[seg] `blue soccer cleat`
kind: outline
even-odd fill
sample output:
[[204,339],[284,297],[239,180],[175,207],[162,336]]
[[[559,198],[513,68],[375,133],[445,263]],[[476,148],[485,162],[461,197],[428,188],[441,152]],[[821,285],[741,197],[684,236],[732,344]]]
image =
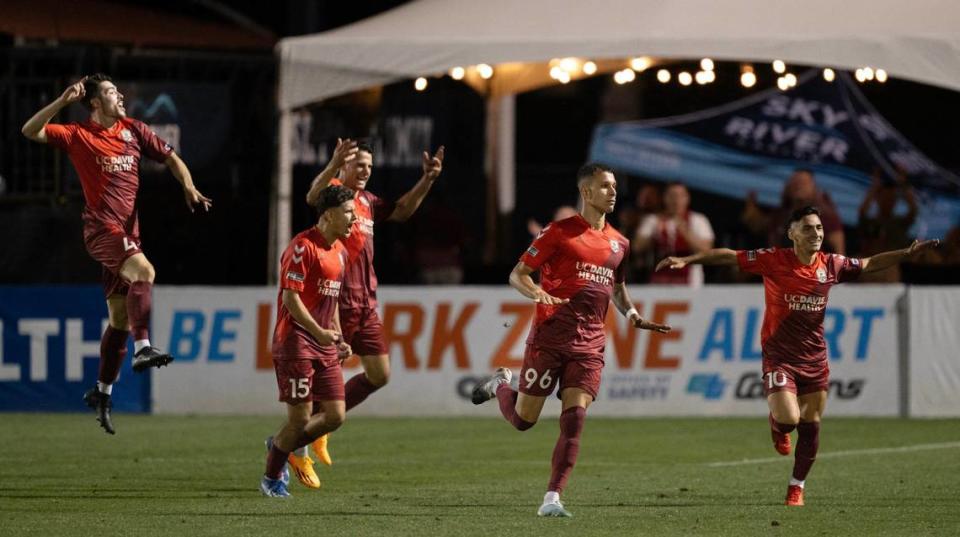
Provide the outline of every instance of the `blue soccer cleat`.
[[[285,486],[289,484],[290,479],[290,475],[289,470],[285,463],[281,476],[280,481],[282,481]],[[273,436],[268,436],[265,441],[266,450],[268,455],[273,445]]]
[[264,496],[278,498],[287,498],[291,496],[287,489],[286,483],[281,479],[271,479],[263,475],[260,485],[260,490]]

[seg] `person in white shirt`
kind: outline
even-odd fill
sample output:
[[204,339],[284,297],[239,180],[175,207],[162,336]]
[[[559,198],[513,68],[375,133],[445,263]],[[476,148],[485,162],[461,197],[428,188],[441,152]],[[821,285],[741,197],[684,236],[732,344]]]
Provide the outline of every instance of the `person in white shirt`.
[[[632,243],[635,255],[642,255],[652,250],[655,258],[660,259],[666,256],[684,256],[698,253],[712,249],[715,237],[711,224],[703,214],[689,210],[690,200],[689,192],[683,183],[673,182],[666,185],[663,196],[663,210],[656,214],[646,216],[637,229],[636,237]],[[678,271],[653,272],[649,283],[684,285],[698,287],[703,284],[703,275],[702,266],[692,265]]]

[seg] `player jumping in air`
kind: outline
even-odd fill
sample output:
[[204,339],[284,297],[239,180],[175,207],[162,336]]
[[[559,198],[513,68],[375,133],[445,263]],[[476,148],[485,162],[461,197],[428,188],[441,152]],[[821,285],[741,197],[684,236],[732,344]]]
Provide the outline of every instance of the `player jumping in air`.
[[[182,186],[187,205],[192,212],[197,205],[208,211],[212,202],[195,188],[189,170],[170,145],[158,137],[144,123],[126,116],[123,96],[108,76],[96,73],[68,87],[59,98],[35,114],[22,127],[22,134],[33,141],[51,144],[67,153],[80,179],[85,201],[83,213],[83,234],[87,252],[103,266],[103,285],[109,313],[109,323],[102,337],[97,385],[84,394],[85,404],[95,409],[100,426],[109,434],[115,433],[111,417],[111,392],[126,353],[128,336],[132,333],[135,347],[133,371],[141,372],[151,367],[162,367],[172,361],[174,357],[151,346],[148,331],[155,270],[142,251],[135,203],[139,182],[139,164],[143,156],[165,164]],[[88,120],[80,123],[54,124],[48,123],[60,110],[79,100],[91,113]]]
[[[616,180],[611,170],[599,164],[586,164],[578,171],[577,178],[582,208],[579,214],[550,224],[541,231],[510,274],[509,283],[526,297],[536,302],[536,316],[528,338],[519,380],[519,394],[510,387],[512,372],[502,367],[478,385],[473,392],[474,405],[496,398],[504,418],[518,430],[525,431],[535,425],[546,399],[558,386],[562,407],[559,438],[553,453],[551,477],[538,516],[572,517],[561,503],[560,496],[576,461],[587,408],[597,398],[604,359],[605,321],[610,301],[637,328],[667,333],[672,327],[642,320],[626,290],[625,273],[628,262],[629,242],[604,219],[613,210],[616,200]],[[530,276],[538,270],[542,284],[538,286]]]
[[[344,240],[349,256],[339,307],[344,339],[359,356],[364,371],[348,380],[345,387],[346,411],[350,410],[388,382],[390,370],[383,326],[378,314],[376,296],[377,280],[373,265],[374,249],[374,224],[385,220],[404,222],[416,211],[442,171],[444,148],[440,147],[432,157],[427,152],[423,153],[423,174],[413,188],[393,203],[382,199],[366,189],[373,169],[373,149],[369,146],[349,139],[338,140],[332,158],[325,168],[313,181],[306,197],[307,204],[314,206],[322,189],[332,184],[341,184],[355,193],[356,222],[350,236]],[[313,467],[313,461],[304,447],[291,454],[289,461],[303,485],[312,488],[319,488],[319,482]],[[327,448],[328,437],[324,435],[311,445],[321,462],[327,465],[333,464]]]
[[[346,417],[345,400],[341,361],[352,354],[351,348],[342,338],[337,310],[345,269],[348,264],[346,248],[341,241],[349,237],[356,217],[353,191],[343,186],[332,185],[319,192],[316,206],[319,217],[318,224],[295,236],[281,258],[280,287],[272,352],[280,395],[279,400],[287,404],[287,421],[276,436],[268,438],[266,469],[261,481],[261,492],[268,497],[288,497],[286,462],[293,451],[340,427]],[[321,486],[318,479],[312,489]]]
[[770,412],[769,419],[774,447],[780,455],[789,455],[791,446],[789,433],[797,428],[798,434],[793,471],[788,486],[785,505],[804,506],[804,484],[818,452],[820,423],[826,403],[829,384],[829,367],[823,327],[829,291],[833,285],[854,279],[862,273],[883,270],[918,252],[938,246],[939,240],[914,241],[908,248],[885,252],[863,259],[851,258],[819,251],[825,236],[818,209],[810,206],[795,211],[790,218],[787,233],[793,244],[793,248],[771,248],[747,251],[737,251],[720,248],[685,257],[668,257],[659,262],[656,269],[681,269],[691,264],[714,265],[736,265],[743,271],[763,276],[765,295],[765,310],[761,336],[763,380]]

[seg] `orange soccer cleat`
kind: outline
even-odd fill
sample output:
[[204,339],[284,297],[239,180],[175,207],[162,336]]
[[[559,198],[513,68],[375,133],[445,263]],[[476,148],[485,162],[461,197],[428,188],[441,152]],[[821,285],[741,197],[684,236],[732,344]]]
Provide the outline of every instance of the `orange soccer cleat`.
[[329,453],[327,445],[328,445],[329,433],[316,439],[312,444],[312,446],[314,453],[323,464],[331,467],[333,463]]
[[313,467],[314,462],[309,456],[299,457],[292,452],[288,457],[288,464],[293,470],[299,481],[306,487],[314,489],[320,489],[321,483]]
[[790,454],[791,450],[791,439],[789,433],[781,433],[771,429],[771,434],[775,450],[781,455],[786,456]]
[[790,485],[788,488],[785,503],[786,506],[804,506],[803,492],[804,488],[798,485]]

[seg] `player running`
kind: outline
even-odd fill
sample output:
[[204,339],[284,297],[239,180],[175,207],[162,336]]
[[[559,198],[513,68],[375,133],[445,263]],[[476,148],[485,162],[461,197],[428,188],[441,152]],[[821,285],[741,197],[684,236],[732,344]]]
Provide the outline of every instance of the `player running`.
[[[385,220],[404,222],[416,211],[442,171],[444,148],[440,147],[434,156],[423,153],[422,176],[413,188],[393,203],[382,199],[366,189],[373,169],[373,149],[368,145],[351,140],[338,140],[332,158],[325,168],[313,181],[306,197],[308,205],[315,206],[322,189],[332,184],[341,184],[355,192],[355,208],[357,217],[351,235],[344,240],[349,256],[339,307],[343,338],[360,357],[364,372],[351,377],[345,385],[346,411],[350,410],[388,382],[390,370],[383,326],[378,314],[376,296],[377,280],[373,265],[374,249],[374,224]],[[303,484],[311,488],[316,479],[313,463],[305,447],[290,455],[289,461]],[[321,436],[312,446],[320,461],[327,465],[333,464],[327,449],[327,436]]]
[[852,258],[820,252],[824,231],[818,208],[809,206],[795,211],[790,218],[787,233],[794,247],[739,251],[720,248],[685,257],[668,257],[659,262],[656,269],[681,269],[691,264],[714,265],[737,265],[743,271],[764,276],[765,310],[761,336],[763,380],[770,412],[769,419],[774,447],[780,455],[789,455],[791,446],[789,433],[796,428],[798,435],[793,472],[788,486],[785,505],[802,507],[805,480],[816,458],[819,444],[819,431],[829,386],[829,366],[823,326],[829,291],[833,285],[857,278],[862,273],[883,270],[914,254],[938,246],[939,240],[915,241],[908,248],[885,252],[863,259]]
[[[643,320],[631,302],[624,281],[630,242],[605,221],[605,216],[613,211],[616,200],[616,181],[611,169],[599,164],[586,164],[578,171],[577,178],[582,208],[579,214],[550,224],[541,231],[510,274],[509,283],[526,297],[537,303],[535,319],[528,338],[519,381],[519,394],[510,387],[512,372],[502,367],[473,390],[474,405],[497,397],[503,417],[518,430],[525,431],[535,425],[546,399],[558,387],[561,401],[560,434],[553,453],[551,477],[538,516],[572,517],[561,503],[560,496],[576,461],[587,408],[597,398],[604,359],[606,313],[611,299],[618,310],[638,328],[667,333],[672,327]],[[530,276],[535,271],[540,271],[541,285],[537,285]]]
[[[143,156],[165,164],[182,186],[186,202],[191,213],[197,205],[208,211],[213,202],[195,188],[189,170],[170,145],[153,133],[144,123],[126,116],[123,96],[108,76],[96,73],[68,87],[59,98],[35,114],[22,127],[22,135],[34,141],[51,144],[67,153],[79,177],[84,195],[83,232],[87,252],[103,266],[103,286],[109,313],[109,323],[102,337],[97,385],[85,393],[83,398],[87,405],[95,409],[100,426],[109,434],[116,433],[111,418],[111,392],[126,354],[128,335],[133,334],[135,352],[132,370],[141,372],[151,367],[161,367],[171,362],[174,358],[150,345],[148,330],[155,270],[142,251],[135,202],[139,184],[139,163]],[[55,124],[48,123],[60,110],[79,100],[91,113],[89,119],[81,123]]]
[[[344,273],[348,262],[346,249],[341,241],[349,236],[356,217],[353,191],[343,186],[332,185],[319,192],[316,206],[319,217],[318,224],[295,236],[281,257],[281,279],[272,352],[281,400],[287,404],[287,421],[277,434],[266,441],[268,451],[265,471],[260,487],[262,494],[271,497],[288,497],[286,464],[291,452],[340,427],[345,419],[344,386],[340,362],[352,354],[351,347],[342,339],[337,311]],[[321,485],[314,472],[312,481],[304,484],[314,489]]]

